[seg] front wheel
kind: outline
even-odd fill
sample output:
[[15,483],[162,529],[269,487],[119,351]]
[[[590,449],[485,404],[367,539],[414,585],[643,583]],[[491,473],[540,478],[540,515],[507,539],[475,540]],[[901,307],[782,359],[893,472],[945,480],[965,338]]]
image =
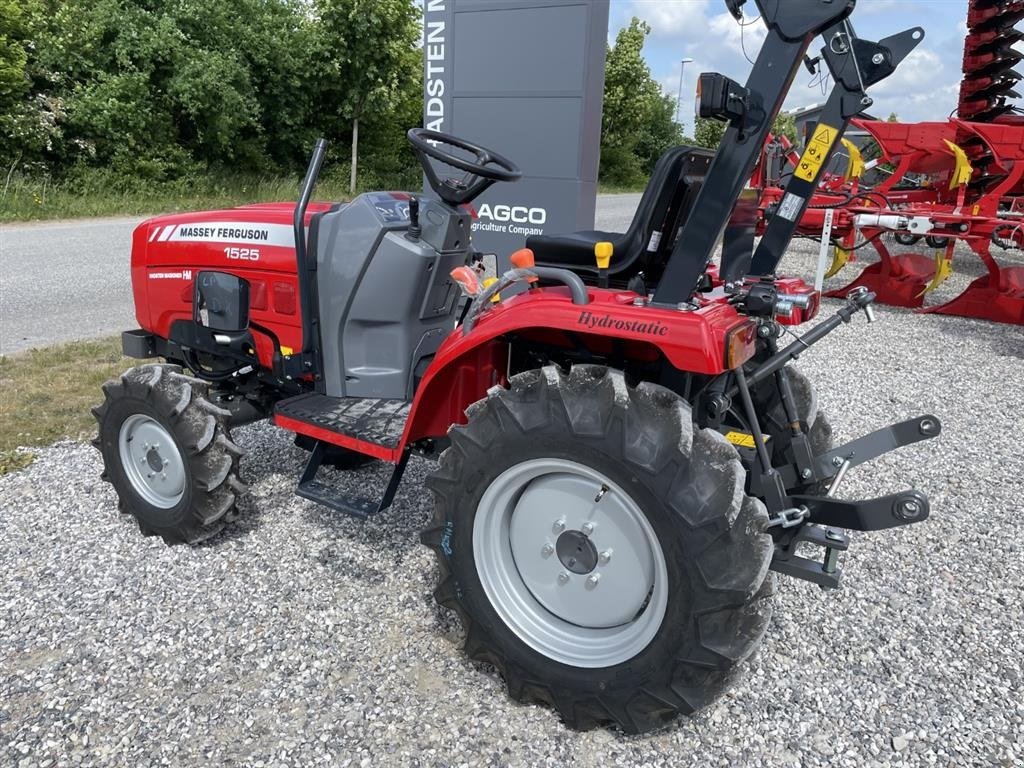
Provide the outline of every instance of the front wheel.
[[768,568],[773,548],[763,504],[743,493],[744,472],[735,450],[718,433],[693,427],[689,406],[669,390],[648,383],[627,387],[620,372],[582,364],[566,375],[551,366],[513,376],[507,389],[496,389],[468,410],[468,425],[450,430],[451,444],[428,483],[436,499],[435,518],[422,539],[436,551],[441,571],[437,601],[459,613],[466,630],[465,650],[471,658],[490,662],[500,670],[514,699],[552,704],[569,726],[584,729],[612,723],[631,733],[644,732],[708,704],[728,687],[741,663],[758,644],[770,616]]
[[101,452],[104,464],[103,479],[112,484],[118,495],[120,511],[135,518],[143,535],[162,537],[167,544],[198,543],[218,533],[236,514],[236,500],[248,490],[238,478],[238,461],[243,451],[231,440],[229,429],[230,413],[208,402],[208,383],[185,375],[177,365],[152,364],[134,368],[103,385],[105,401],[92,411],[98,422],[98,437],[92,442]]

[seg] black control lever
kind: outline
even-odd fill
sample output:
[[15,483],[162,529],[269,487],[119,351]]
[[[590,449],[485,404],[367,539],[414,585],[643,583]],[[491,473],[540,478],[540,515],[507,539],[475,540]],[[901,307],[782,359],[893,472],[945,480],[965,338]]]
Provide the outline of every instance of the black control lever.
[[422,232],[419,220],[419,201],[417,197],[411,196],[409,200],[409,208],[408,206],[410,224],[406,235],[409,240],[415,241],[420,239]]

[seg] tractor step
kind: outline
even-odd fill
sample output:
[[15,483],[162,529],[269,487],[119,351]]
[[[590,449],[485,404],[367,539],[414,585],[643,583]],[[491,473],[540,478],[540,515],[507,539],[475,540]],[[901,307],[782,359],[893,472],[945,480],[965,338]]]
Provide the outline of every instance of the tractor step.
[[391,504],[401,480],[410,453],[408,449],[403,450],[392,472],[387,486],[380,500],[375,500],[355,495],[329,485],[316,477],[323,460],[328,442],[318,441],[312,452],[298,484],[295,494],[337,511],[362,519],[387,509]]
[[412,404],[407,400],[368,398],[338,398],[315,393],[308,393],[281,401],[275,406],[274,421],[280,426],[310,437],[396,463],[399,458],[399,446]]
[[[277,425],[317,440],[296,490],[298,495],[337,511],[364,519],[390,506],[402,477],[410,453],[409,448],[400,445],[412,403],[404,400],[368,398],[337,398],[315,393],[309,393],[283,400],[275,407],[274,420]],[[324,460],[328,445],[335,445],[396,464],[380,500],[361,497],[334,487],[317,478],[317,473]]]

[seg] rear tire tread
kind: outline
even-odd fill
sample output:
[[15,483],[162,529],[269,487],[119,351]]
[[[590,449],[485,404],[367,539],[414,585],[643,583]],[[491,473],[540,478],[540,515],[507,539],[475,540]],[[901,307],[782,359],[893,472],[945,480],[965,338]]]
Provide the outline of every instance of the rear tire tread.
[[[567,375],[553,366],[512,376],[507,389],[493,388],[484,399],[467,408],[469,423],[449,430],[451,444],[426,482],[436,499],[434,518],[420,539],[435,552],[441,576],[434,598],[459,616],[466,634],[464,649],[470,658],[492,664],[505,680],[510,696],[520,702],[544,702],[554,707],[569,726],[581,730],[613,724],[632,734],[660,727],[680,713],[689,714],[712,701],[733,679],[735,665],[747,658],[759,642],[771,616],[769,566],[773,548],[763,504],[743,493],[744,471],[735,449],[718,433],[694,427],[688,405],[668,389],[649,383],[627,388],[621,372],[599,366],[577,365]],[[546,426],[579,435],[620,435],[622,457],[637,471],[649,474],[672,472],[670,508],[690,552],[700,564],[689,569],[694,583],[693,646],[675,653],[671,671],[660,680],[629,689],[586,692],[561,689],[531,678],[528,672],[503,654],[486,629],[462,604],[459,585],[449,565],[442,542],[450,511],[457,505],[463,466],[475,456],[487,455],[490,444],[505,429],[525,434]],[[706,502],[697,516],[690,501],[695,493]]]

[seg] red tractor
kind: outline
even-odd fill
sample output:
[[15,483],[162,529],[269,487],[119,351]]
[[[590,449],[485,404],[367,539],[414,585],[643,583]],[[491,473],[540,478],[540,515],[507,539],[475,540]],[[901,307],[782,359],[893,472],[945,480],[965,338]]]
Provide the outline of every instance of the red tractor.
[[[871,103],[863,89],[889,75],[923,35],[918,29],[875,43],[857,38],[848,20],[855,0],[756,0],[769,32],[746,87],[719,75],[702,75],[701,113],[730,123],[718,154],[680,147],[664,155],[628,232],[533,237],[497,281],[478,283],[467,204],[491,184],[520,176],[512,161],[465,140],[419,128],[409,132],[433,194],[371,193],[339,205],[308,203],[325,153],[318,142],[297,202],[150,218],[133,234],[132,279],[139,328],[122,336],[126,355],[167,360],[143,365],[104,385],[106,400],[95,410],[106,477],[143,533],[190,544],[212,537],[231,521],[245,487],[238,472],[243,450],[231,439],[231,426],[267,417],[312,451],[296,493],[339,511],[365,517],[389,505],[411,452],[438,460],[428,482],[437,510],[421,540],[436,552],[441,574],[435,597],[465,622],[465,652],[498,667],[515,699],[548,702],[572,728],[614,724],[629,732],[644,732],[718,697],[759,641],[769,621],[773,570],[831,588],[839,586],[838,556],[850,543],[841,529],[876,530],[922,521],[930,514],[927,498],[914,489],[863,501],[834,497],[847,470],[894,448],[938,435],[938,419],[921,416],[835,447],[810,383],[788,364],[836,327],[871,309],[872,294],[861,290],[791,345],[780,347],[783,330],[815,317],[820,297],[800,280],[778,278],[774,267],[752,272],[753,222],[732,213],[795,73],[817,34],[840,96],[822,116],[829,142],[802,159],[814,172],[794,176],[765,237],[776,263],[789,241],[778,222],[798,222],[820,172],[850,119]],[[321,464],[349,465],[370,458],[394,464],[391,480],[378,498],[356,498],[317,477]],[[722,232],[726,242],[719,267],[708,267]],[[801,544],[821,547],[821,561],[807,558]]]

